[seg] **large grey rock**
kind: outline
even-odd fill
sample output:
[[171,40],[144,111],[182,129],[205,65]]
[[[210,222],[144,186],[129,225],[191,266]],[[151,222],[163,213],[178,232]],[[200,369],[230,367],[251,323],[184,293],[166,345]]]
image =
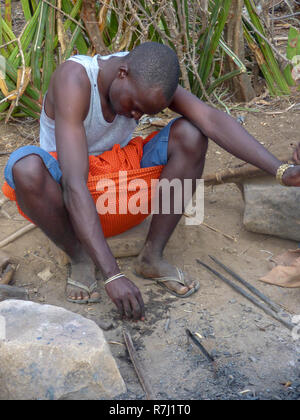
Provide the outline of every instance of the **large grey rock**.
[[244,197],[245,201],[244,224],[247,230],[258,233],[268,234],[291,240],[300,241],[300,188],[294,187],[285,187],[278,184],[274,178],[268,177],[252,179],[244,183]]
[[58,307],[23,301],[10,300],[0,303],[0,399],[20,400],[97,399],[111,399],[125,392],[126,388],[102,331],[94,322],[79,315]]

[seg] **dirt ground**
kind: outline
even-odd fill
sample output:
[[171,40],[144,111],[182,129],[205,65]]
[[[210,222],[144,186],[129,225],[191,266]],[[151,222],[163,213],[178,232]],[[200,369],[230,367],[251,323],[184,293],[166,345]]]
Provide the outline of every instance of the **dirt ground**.
[[[14,285],[27,288],[32,301],[60,306],[89,318],[105,329],[105,335],[127,386],[128,392],[122,398],[130,400],[144,399],[145,395],[138,380],[124,345],[122,330],[124,326],[130,331],[140,358],[158,399],[182,400],[205,399],[300,399],[299,347],[287,329],[210,274],[196,262],[197,257],[212,266],[209,254],[217,257],[275,301],[284,306],[290,314],[299,314],[300,289],[285,289],[265,284],[258,279],[270,269],[269,257],[297,247],[298,243],[247,232],[242,223],[244,205],[240,191],[234,184],[207,188],[205,195],[205,223],[237,239],[236,243],[204,226],[190,226],[180,223],[166,248],[166,258],[192,274],[202,285],[198,293],[185,300],[178,299],[148,280],[144,281],[132,274],[134,258],[119,258],[120,267],[140,288],[146,305],[147,319],[144,323],[131,323],[120,320],[117,311],[102,287],[103,294],[101,303],[92,305],[78,305],[67,302],[65,298],[65,289],[67,266],[62,265],[55,248],[38,228],[2,249],[14,256],[19,265],[14,278]],[[289,149],[292,154],[293,147],[299,140],[300,124],[299,111],[292,110],[281,114],[254,113],[245,111],[236,114],[245,118],[245,128],[278,156]],[[29,121],[18,123],[14,121],[6,126],[1,123],[0,134],[0,181],[3,182],[3,171],[8,156],[1,153],[12,150],[24,144],[36,144],[38,140],[38,125]],[[212,173],[219,169],[237,164],[238,160],[210,142],[205,173]],[[0,241],[26,224],[18,214],[13,203],[8,203],[3,207],[12,219],[0,214]],[[216,371],[193,343],[187,341],[186,328],[203,336],[203,343],[217,359]],[[37,275],[47,269],[51,272],[51,277],[44,281]],[[280,108],[288,108],[287,103]]]

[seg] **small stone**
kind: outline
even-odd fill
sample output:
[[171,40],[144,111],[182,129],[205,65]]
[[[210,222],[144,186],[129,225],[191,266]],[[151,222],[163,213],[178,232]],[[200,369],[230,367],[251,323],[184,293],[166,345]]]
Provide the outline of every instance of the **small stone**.
[[51,272],[49,267],[47,267],[42,271],[37,274],[37,275],[42,281],[46,282],[54,275]]
[[111,321],[101,321],[97,322],[98,326],[105,331],[107,331],[114,328],[114,323]]
[[242,125],[246,124],[245,123],[245,116],[241,116],[243,115],[237,117],[237,122],[238,122]]
[[254,312],[253,311],[252,309],[253,308],[247,307],[243,309],[243,312],[250,313]]

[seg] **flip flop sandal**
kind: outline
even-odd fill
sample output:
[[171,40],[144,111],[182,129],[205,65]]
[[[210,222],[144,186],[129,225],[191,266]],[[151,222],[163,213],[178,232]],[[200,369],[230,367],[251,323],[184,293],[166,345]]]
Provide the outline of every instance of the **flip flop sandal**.
[[[79,282],[73,280],[69,277],[67,281],[67,285],[71,285],[79,288],[83,290],[88,292],[90,296],[96,290],[97,286],[97,282],[95,282],[89,287]],[[100,298],[96,299],[91,298],[83,299],[72,299],[67,297],[67,301],[74,303],[81,304],[94,303],[98,303],[100,302]]]
[[177,271],[178,275],[178,277],[172,276],[168,276],[153,278],[147,278],[154,281],[158,284],[166,289],[170,293],[180,298],[186,298],[190,296],[194,293],[200,288],[200,284],[198,282],[193,288],[189,290],[184,294],[178,294],[178,293],[174,291],[169,289],[165,284],[166,282],[173,281],[178,283],[184,286],[187,286],[185,282],[185,277],[183,271],[181,270],[177,267],[175,267]]

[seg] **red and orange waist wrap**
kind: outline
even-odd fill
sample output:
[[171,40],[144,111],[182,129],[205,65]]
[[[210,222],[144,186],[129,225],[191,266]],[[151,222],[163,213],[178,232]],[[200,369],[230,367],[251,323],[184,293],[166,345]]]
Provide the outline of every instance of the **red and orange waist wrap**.
[[[143,146],[155,136],[158,132],[153,132],[145,140],[141,137],[136,137],[129,142],[128,145],[122,148],[117,143],[111,151],[107,151],[98,156],[89,156],[89,172],[87,186],[94,201],[97,209],[103,193],[109,202],[110,200],[110,208],[116,209],[116,211],[99,214],[99,216],[105,237],[113,236],[124,232],[141,223],[151,212],[151,202],[154,193],[153,188],[153,181],[160,177],[163,166],[157,166],[146,168],[141,168],[140,164],[143,154]],[[131,188],[128,189],[128,184],[135,185],[135,179],[138,186],[141,179],[144,187],[138,194],[139,200],[144,203],[136,203],[138,207],[143,208],[143,211],[138,213],[123,210],[128,208],[128,204],[137,194],[137,189]],[[22,211],[17,203],[15,191],[5,182],[2,188],[4,195],[16,203],[19,211],[22,216],[31,221]],[[105,185],[112,185],[111,192],[111,196],[107,194],[109,187],[105,189]],[[49,153],[57,159],[56,151]],[[120,176],[119,171],[125,172],[126,176]],[[147,213],[144,209],[148,209]]]

